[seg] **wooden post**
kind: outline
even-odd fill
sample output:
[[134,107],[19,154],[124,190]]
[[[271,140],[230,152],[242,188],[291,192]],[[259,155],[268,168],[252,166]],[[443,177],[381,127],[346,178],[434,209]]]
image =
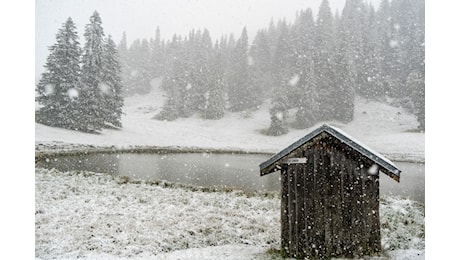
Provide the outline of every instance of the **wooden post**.
[[288,179],[287,168],[288,167],[282,166],[281,173],[281,227],[281,253],[284,257],[289,255],[289,246],[288,242],[289,238],[289,224],[288,213],[289,209],[288,206],[289,202],[288,197],[289,193],[288,188],[289,183]]

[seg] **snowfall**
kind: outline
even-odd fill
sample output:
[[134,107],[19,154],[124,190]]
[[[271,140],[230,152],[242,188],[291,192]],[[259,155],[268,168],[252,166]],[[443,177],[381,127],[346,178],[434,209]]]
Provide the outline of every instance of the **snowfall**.
[[[103,173],[80,171],[61,172],[54,169],[35,168],[35,259],[279,259],[280,235],[280,193],[258,193],[250,195],[238,190],[210,191],[201,187],[188,186],[159,180],[155,182],[133,181]],[[287,135],[276,137],[262,135],[260,131],[270,125],[269,101],[264,102],[258,110],[235,113],[226,113],[222,120],[202,120],[198,115],[170,122],[155,120],[154,116],[160,112],[164,99],[164,93],[159,89],[160,79],[152,80],[152,93],[125,98],[123,128],[119,130],[104,130],[99,134],[89,134],[35,124],[35,154],[112,149],[125,149],[149,147],[178,148],[186,150],[203,149],[265,153],[272,154],[296,141],[318,126],[302,130],[291,129]],[[386,103],[356,98],[354,120],[347,124],[336,122],[325,122],[341,129],[361,142],[391,160],[425,163],[425,134],[415,130],[418,124],[414,115],[397,106]],[[383,254],[372,259],[425,259],[425,204],[394,196],[382,196],[380,206],[381,227]]]

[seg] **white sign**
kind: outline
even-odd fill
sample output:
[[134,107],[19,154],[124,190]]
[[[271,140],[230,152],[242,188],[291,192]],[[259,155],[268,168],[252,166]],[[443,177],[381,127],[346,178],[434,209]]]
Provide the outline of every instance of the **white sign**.
[[289,158],[286,160],[286,164],[294,164],[305,163],[307,162],[307,158],[305,157],[301,158]]

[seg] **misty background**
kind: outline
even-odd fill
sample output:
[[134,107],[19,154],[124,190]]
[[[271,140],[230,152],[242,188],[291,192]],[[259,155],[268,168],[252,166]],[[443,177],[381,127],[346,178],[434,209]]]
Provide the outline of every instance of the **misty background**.
[[[292,22],[295,18],[295,13],[302,9],[311,8],[315,17],[322,0],[290,0],[286,1],[278,0],[255,0],[247,1],[243,0],[227,1],[201,0],[154,0],[150,1],[138,0],[129,1],[121,0],[67,0],[63,1],[55,0],[35,0],[35,77],[37,81],[40,76],[48,54],[48,47],[54,43],[56,32],[70,15],[76,24],[80,39],[83,35],[84,26],[95,10],[99,12],[103,20],[105,30],[112,35],[114,42],[119,43],[124,31],[128,36],[128,45],[136,39],[154,37],[157,26],[161,29],[163,39],[171,39],[174,34],[187,35],[191,29],[207,28],[215,38],[223,34],[230,34],[239,35],[243,27],[247,28],[249,38],[252,43],[257,31],[266,26],[272,18],[276,21],[285,18],[287,22]],[[346,0],[330,0],[330,6],[333,13],[337,10],[341,12],[345,4]],[[365,2],[371,3],[376,9],[381,0],[370,0]]]

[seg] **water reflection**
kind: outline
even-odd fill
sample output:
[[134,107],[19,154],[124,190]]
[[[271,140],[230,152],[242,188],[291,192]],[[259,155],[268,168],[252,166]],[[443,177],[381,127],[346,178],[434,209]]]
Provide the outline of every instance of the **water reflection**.
[[[55,168],[62,171],[77,170],[85,170],[129,177],[136,180],[162,180],[207,187],[223,187],[240,189],[248,192],[261,191],[278,191],[280,188],[279,173],[275,173],[261,177],[259,175],[259,164],[268,159],[270,155],[246,154],[225,154],[189,153],[154,154],[92,154],[81,156],[63,156],[38,163],[38,167]],[[425,202],[425,175],[424,164],[401,162],[395,162],[402,172],[399,184],[382,173],[380,180],[380,194],[387,195],[398,195],[422,202]]]

